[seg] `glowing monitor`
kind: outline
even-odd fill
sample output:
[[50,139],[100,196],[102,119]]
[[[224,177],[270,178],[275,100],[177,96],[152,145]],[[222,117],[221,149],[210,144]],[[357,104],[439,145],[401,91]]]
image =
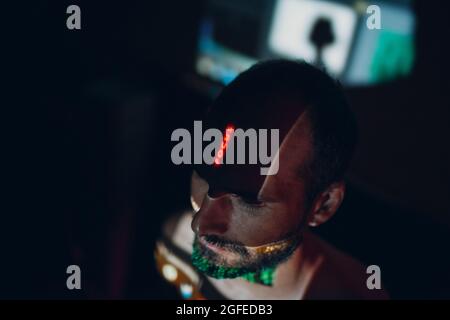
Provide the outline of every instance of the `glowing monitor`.
[[380,83],[392,80],[401,76],[407,76],[411,71],[413,67],[415,50],[414,41],[415,17],[409,6],[396,4],[395,2],[386,2],[378,3],[381,10],[381,30],[369,30],[366,25],[365,21],[361,21],[359,29],[354,41],[354,47],[351,59],[348,64],[347,71],[343,80],[348,85],[363,85]]
[[311,63],[322,64],[327,67],[328,71],[336,76],[340,76],[344,70],[347,59],[348,58],[357,20],[357,14],[351,7],[337,3],[311,0],[283,0],[278,2],[275,10],[271,32],[269,38],[269,46],[272,51],[277,54],[289,58],[301,58]]
[[380,8],[381,16],[381,29],[368,29],[367,21],[371,14],[366,12],[368,2],[359,0],[207,0],[208,5],[200,29],[197,56],[195,68],[197,73],[222,84],[227,84],[241,72],[260,60],[279,58],[301,59],[324,68],[346,86],[369,85],[390,81],[402,76],[406,76],[412,71],[414,60],[414,39],[415,17],[408,0],[389,0],[370,2]]

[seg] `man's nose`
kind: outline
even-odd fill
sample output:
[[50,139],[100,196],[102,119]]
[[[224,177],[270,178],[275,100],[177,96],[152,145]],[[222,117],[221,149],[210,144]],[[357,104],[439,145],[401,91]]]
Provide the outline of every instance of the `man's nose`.
[[232,205],[228,194],[215,194],[218,196],[213,198],[210,194],[206,196],[199,211],[195,214],[191,224],[191,228],[198,236],[211,235],[224,235],[228,230],[230,224]]

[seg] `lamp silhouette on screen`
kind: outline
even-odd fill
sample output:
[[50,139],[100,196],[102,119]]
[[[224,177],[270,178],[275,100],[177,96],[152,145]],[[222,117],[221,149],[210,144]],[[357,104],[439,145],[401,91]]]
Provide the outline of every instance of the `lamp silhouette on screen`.
[[336,40],[334,35],[331,20],[325,17],[321,17],[316,20],[313,26],[309,39],[314,46],[316,51],[316,57],[314,63],[317,66],[323,66],[323,59],[322,55],[323,53],[323,49],[327,46],[331,44]]

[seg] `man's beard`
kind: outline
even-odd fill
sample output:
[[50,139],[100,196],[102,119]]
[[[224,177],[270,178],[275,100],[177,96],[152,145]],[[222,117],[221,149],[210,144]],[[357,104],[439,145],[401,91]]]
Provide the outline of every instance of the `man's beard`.
[[[193,244],[192,263],[201,272],[211,277],[218,279],[233,278],[246,276],[253,273],[257,273],[266,270],[273,269],[281,263],[288,259],[300,244],[300,236],[292,236],[278,242],[261,247],[247,247],[240,244],[233,243],[215,236],[210,236],[203,236],[201,241],[196,237]],[[226,258],[206,247],[202,242],[207,242],[215,245],[224,250],[230,252],[235,258],[233,262],[227,261]]]

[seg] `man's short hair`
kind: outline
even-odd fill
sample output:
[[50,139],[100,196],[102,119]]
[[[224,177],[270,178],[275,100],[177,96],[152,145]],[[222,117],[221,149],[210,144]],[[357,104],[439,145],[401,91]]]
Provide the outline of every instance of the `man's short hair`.
[[357,128],[355,119],[345,98],[341,85],[325,72],[303,61],[279,60],[268,60],[256,64],[242,73],[227,86],[222,92],[215,103],[220,104],[234,103],[240,100],[253,101],[251,108],[257,108],[258,103],[269,100],[274,101],[278,99],[296,99],[307,107],[306,112],[311,122],[314,153],[306,168],[299,168],[299,174],[308,179],[308,200],[312,200],[315,196],[331,184],[342,180],[349,164],[357,141]]

